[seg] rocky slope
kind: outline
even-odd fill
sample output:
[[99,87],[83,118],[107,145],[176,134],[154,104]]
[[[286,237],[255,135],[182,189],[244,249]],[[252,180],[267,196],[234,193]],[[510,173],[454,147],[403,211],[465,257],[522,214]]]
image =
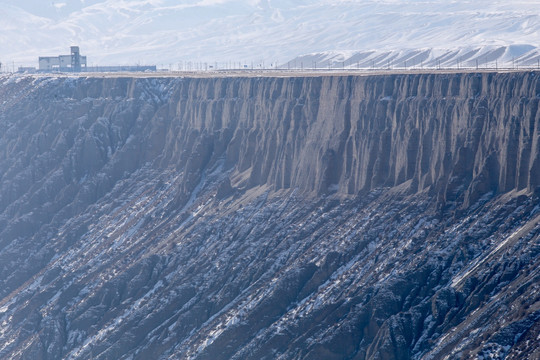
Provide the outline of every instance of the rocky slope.
[[170,78],[83,78],[3,77],[0,92],[0,359],[146,359],[150,358],[245,359],[345,359],[534,358],[539,356],[540,308],[540,148],[540,80],[538,72],[358,76]]

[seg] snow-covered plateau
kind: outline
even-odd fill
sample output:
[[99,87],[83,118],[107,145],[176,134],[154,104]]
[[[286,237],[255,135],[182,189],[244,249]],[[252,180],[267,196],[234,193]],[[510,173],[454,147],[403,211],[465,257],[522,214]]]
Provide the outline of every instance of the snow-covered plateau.
[[291,76],[133,77],[2,76],[0,84],[0,359],[539,359],[540,349],[540,73],[528,71],[404,73],[399,74]]

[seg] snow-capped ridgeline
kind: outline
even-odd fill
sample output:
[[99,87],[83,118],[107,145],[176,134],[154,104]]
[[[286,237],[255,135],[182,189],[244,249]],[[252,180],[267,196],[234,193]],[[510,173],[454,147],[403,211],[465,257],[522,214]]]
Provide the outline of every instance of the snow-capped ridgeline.
[[[494,2],[485,0],[473,1],[413,0],[391,1],[318,0],[314,1],[266,0],[193,0],[189,1],[157,0],[124,1],[110,0],[60,1],[54,2],[2,0],[0,8],[0,60],[5,66],[36,65],[38,56],[65,54],[70,45],[79,45],[83,55],[88,55],[88,65],[151,63],[175,69],[188,61],[215,62],[243,62],[257,65],[284,64],[302,54],[323,53],[333,49],[351,49],[364,54],[371,50],[399,56],[402,49],[432,49],[425,61],[437,59],[456,66],[456,58],[465,55],[469,48],[481,48],[480,53],[498,52],[500,47],[506,47],[503,56],[506,62],[529,51],[531,47],[510,46],[524,44],[536,48],[540,31],[539,1]],[[386,67],[391,60],[389,55],[378,62]],[[454,53],[447,61],[441,58],[447,52]],[[414,50],[409,54],[422,53],[426,50]]]
[[281,68],[303,69],[368,69],[372,68],[379,69],[420,69],[424,68],[436,69],[440,68],[451,69],[515,69],[540,68],[540,49],[532,45],[524,44],[497,46],[493,45],[450,49],[432,48],[396,50],[376,50],[378,49],[359,51],[328,51],[301,55],[280,65]]

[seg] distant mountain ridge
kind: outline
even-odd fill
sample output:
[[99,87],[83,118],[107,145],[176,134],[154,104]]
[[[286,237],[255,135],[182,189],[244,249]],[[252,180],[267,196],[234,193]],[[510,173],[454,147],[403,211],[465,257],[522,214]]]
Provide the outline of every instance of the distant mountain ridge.
[[440,68],[449,69],[489,69],[493,70],[502,69],[540,69],[540,49],[532,45],[526,44],[503,46],[473,46],[454,49],[442,49],[432,48],[396,50],[330,51],[302,55],[288,61],[279,67],[283,68],[338,69],[342,68],[349,69],[368,69],[372,68],[377,69],[421,69],[425,68],[436,69]]
[[538,35],[540,31],[540,16],[537,2],[521,0],[509,2],[427,0],[379,1],[327,0],[305,1],[275,0],[208,0],[202,1],[148,0],[132,1],[100,0],[43,2],[39,0],[18,1],[14,0],[3,0],[0,9],[0,60],[6,65],[35,65],[39,56],[51,56],[65,53],[70,45],[80,45],[82,54],[88,56],[89,65],[153,64],[174,69],[184,66],[186,62],[241,62],[258,65],[283,64],[303,54],[320,53],[335,50],[398,52],[408,49],[439,49],[443,52],[456,49],[508,47],[523,44],[538,46]]

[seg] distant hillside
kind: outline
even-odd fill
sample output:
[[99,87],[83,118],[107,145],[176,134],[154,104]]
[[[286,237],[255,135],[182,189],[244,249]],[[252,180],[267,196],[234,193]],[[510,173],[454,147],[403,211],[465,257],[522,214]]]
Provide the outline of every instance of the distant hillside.
[[[519,45],[528,44],[537,47],[540,30],[540,15],[537,1],[515,0],[510,2],[478,1],[414,0],[387,1],[317,0],[313,1],[267,0],[245,1],[241,0],[171,1],[129,1],[95,0],[78,1],[4,0],[0,9],[0,60],[6,65],[36,65],[38,56],[52,56],[66,53],[70,45],[79,45],[83,55],[88,55],[88,65],[117,65],[154,64],[161,68],[176,68],[187,66],[186,62],[216,64],[243,63],[256,66],[285,63],[304,54],[349,50],[362,53],[375,50],[381,53],[380,64],[385,66],[394,58],[383,54],[390,51],[400,59],[393,65],[402,67],[402,51],[408,49],[440,49],[429,55],[428,59],[438,58],[449,65],[455,65],[454,53],[446,62],[442,54],[460,51],[459,56],[467,57],[465,52],[480,48],[481,55],[489,52],[494,61],[499,47],[507,47],[509,53],[517,51],[520,57],[523,52]],[[411,65],[416,61],[410,53]],[[505,63],[511,61],[511,57],[505,57]],[[484,57],[479,57],[479,62],[484,63]],[[423,57],[421,50],[418,59]]]
[[303,68],[316,69],[372,69],[424,69],[489,69],[493,70],[502,69],[531,69],[540,70],[540,49],[532,45],[522,45],[496,46],[466,46],[455,49],[425,48],[421,49],[385,50],[339,51],[328,51],[301,55],[280,65],[281,68],[299,69]]

